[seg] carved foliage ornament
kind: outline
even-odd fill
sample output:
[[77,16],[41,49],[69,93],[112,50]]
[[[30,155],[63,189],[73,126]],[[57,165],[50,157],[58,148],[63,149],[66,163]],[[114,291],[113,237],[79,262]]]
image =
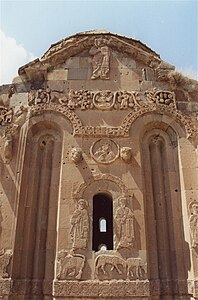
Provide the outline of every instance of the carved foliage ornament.
[[[63,91],[53,91],[49,89],[45,90],[30,90],[28,98],[28,103],[31,108],[29,114],[25,108],[21,112],[25,117],[19,116],[22,121],[18,122],[18,117],[14,115],[12,110],[4,107],[0,107],[0,125],[5,126],[7,132],[12,135],[16,133],[18,127],[29,117],[41,114],[47,111],[53,111],[61,114],[67,117],[73,125],[73,135],[84,136],[94,136],[125,137],[129,136],[129,130],[133,122],[141,116],[150,113],[164,113],[175,119],[183,128],[184,126],[188,138],[193,137],[197,135],[197,130],[193,124],[192,120],[176,109],[175,97],[173,92],[167,91],[157,91],[155,90],[146,92],[124,91],[118,91],[114,92],[108,91],[96,91],[80,90],[78,91],[70,90],[69,94],[63,93]],[[131,110],[124,119],[119,127],[103,126],[84,126],[78,116],[73,111],[77,109],[85,110],[89,109],[110,110],[114,109],[119,110]]]
[[118,109],[122,110],[131,109],[148,106],[152,104],[159,105],[163,105],[170,106],[176,108],[175,95],[173,92],[167,91],[150,91],[146,92],[126,91],[117,91],[113,92],[109,90],[100,91],[96,91],[82,90],[75,91],[71,89],[68,94],[64,93],[61,91],[53,91],[49,89],[44,90],[38,89],[40,90],[30,90],[28,97],[28,102],[29,106],[43,104],[55,103],[60,104],[63,106],[67,106],[69,109],[74,110],[78,108],[82,110],[92,109],[105,110]]
[[4,125],[3,126],[11,124],[13,120],[13,109],[11,108],[7,108],[3,106],[0,106],[0,125]]

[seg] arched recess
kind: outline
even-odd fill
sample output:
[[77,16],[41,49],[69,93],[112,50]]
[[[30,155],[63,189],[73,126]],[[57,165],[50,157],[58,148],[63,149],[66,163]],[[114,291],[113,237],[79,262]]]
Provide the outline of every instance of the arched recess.
[[148,123],[144,128],[144,133],[141,139],[141,151],[144,185],[145,220],[146,228],[148,263],[148,278],[160,286],[160,299],[174,299],[175,295],[185,294],[187,299],[189,299],[187,295],[187,272],[186,263],[188,251],[185,242],[182,215],[182,209],[181,192],[179,174],[178,151],[178,134],[170,125],[156,120],[154,115],[153,122]]
[[52,294],[51,285],[54,278],[54,268],[56,249],[56,242],[57,212],[59,192],[59,186],[62,150],[62,134],[58,125],[54,122],[45,120],[32,125],[28,131],[25,148],[25,153],[22,171],[21,185],[17,216],[16,232],[14,249],[12,273],[12,277],[14,281],[14,287],[17,286],[21,294],[21,299],[29,299],[33,300],[40,299],[44,299],[44,296],[49,295],[49,300]]

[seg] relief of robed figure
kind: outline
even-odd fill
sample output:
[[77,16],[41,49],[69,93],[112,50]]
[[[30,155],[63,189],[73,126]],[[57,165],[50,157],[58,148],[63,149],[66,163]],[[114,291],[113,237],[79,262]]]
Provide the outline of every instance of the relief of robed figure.
[[80,199],[79,201],[78,199],[76,210],[75,210],[71,219],[71,226],[70,233],[72,241],[72,247],[74,250],[77,249],[84,249],[87,247],[89,228],[89,220],[87,208],[88,205],[86,200],[82,199]]
[[118,250],[122,248],[128,248],[133,246],[134,238],[134,216],[132,210],[128,207],[127,206],[127,201],[126,197],[122,196],[118,198],[118,206],[115,213],[116,236],[117,240],[117,245],[116,249]]

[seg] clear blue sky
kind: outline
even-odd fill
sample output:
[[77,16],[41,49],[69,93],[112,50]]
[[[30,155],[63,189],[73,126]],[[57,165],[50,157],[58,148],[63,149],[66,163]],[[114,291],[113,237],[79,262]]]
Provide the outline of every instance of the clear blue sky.
[[29,1],[1,1],[1,29],[7,37],[12,37],[16,40],[17,44],[22,44],[27,51],[33,53],[35,57],[41,57],[51,44],[56,42],[63,38],[79,32],[94,29],[105,29],[109,31],[138,39],[160,54],[162,59],[174,65],[179,69],[190,69],[196,73],[198,70],[198,1],[92,1]]

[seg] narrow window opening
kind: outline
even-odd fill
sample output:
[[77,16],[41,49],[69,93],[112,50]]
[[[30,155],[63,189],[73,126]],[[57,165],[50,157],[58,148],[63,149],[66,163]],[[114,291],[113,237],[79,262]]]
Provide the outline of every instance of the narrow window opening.
[[113,209],[112,198],[108,195],[101,193],[94,195],[93,200],[93,223],[92,234],[93,232],[92,241],[92,248],[94,251],[105,250],[113,250]]
[[106,224],[107,226],[106,222],[107,223],[105,218],[101,218],[99,221],[99,226],[100,232],[106,232],[107,231],[107,227]]

